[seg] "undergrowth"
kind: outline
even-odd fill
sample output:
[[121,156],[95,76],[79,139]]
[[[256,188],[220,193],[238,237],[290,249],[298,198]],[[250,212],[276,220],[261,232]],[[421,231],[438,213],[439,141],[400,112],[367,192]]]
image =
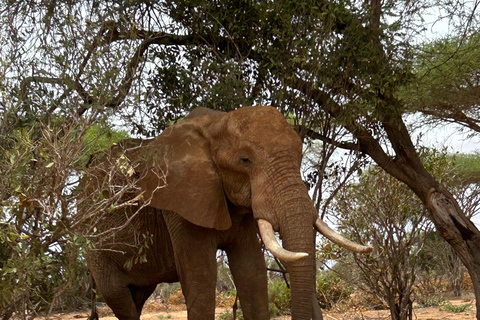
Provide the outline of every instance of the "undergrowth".
[[452,305],[451,303],[447,302],[439,307],[439,310],[442,311],[448,311],[456,313],[459,313],[464,312],[470,309],[471,305],[469,302],[468,304]]

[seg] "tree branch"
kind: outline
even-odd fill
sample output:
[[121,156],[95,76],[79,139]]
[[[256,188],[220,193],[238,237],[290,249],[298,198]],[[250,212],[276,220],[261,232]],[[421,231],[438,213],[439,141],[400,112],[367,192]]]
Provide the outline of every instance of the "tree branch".
[[85,102],[90,104],[93,103],[93,97],[88,94],[80,83],[71,79],[67,78],[64,79],[60,78],[48,77],[36,76],[32,76],[23,79],[20,84],[21,94],[22,100],[27,98],[27,89],[33,82],[40,83],[47,83],[59,85],[64,85],[71,89],[72,89],[78,92]]
[[[74,90],[82,97],[84,104],[77,112],[77,116],[82,116],[89,108],[92,104],[102,105],[107,108],[116,109],[125,99],[130,90],[139,65],[149,46],[153,44],[160,45],[177,45],[181,46],[196,45],[213,45],[215,41],[208,41],[209,36],[195,35],[179,35],[162,32],[158,32],[134,28],[127,30],[121,28],[120,24],[112,21],[106,21],[91,44],[87,47],[88,52],[80,65],[79,70],[74,79],[36,76],[28,77],[22,80],[20,86],[22,100],[28,97],[27,89],[33,83],[47,83],[67,86],[69,90]],[[118,89],[117,95],[108,101],[100,101],[85,90],[79,80],[86,65],[95,51],[97,47],[108,45],[117,41],[126,41],[128,40],[142,40],[127,65],[125,75]],[[215,40],[217,40],[216,47],[224,51],[235,41],[229,38],[220,38]],[[52,105],[51,112],[55,109]]]
[[[432,116],[448,122],[457,123],[470,129],[480,133],[480,120],[467,116],[463,111],[454,109],[444,105],[440,110],[436,109],[431,110],[427,109],[419,110],[424,114]],[[451,112],[441,112],[444,110],[454,110]]]
[[345,142],[339,142],[325,136],[313,130],[306,126],[302,125],[298,125],[297,128],[297,132],[303,131],[307,137],[327,143],[340,148],[354,151],[359,150],[360,146],[359,145],[355,143]]

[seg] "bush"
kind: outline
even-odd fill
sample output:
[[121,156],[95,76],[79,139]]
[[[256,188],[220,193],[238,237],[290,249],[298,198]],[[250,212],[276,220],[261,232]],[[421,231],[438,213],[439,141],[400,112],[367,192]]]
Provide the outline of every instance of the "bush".
[[417,294],[415,299],[418,305],[418,307],[422,308],[429,307],[436,307],[444,303],[446,300],[445,296],[442,294]]
[[442,311],[448,311],[456,313],[459,313],[464,312],[470,309],[471,305],[472,304],[467,304],[453,305],[450,303],[448,302],[440,306],[439,310]]
[[154,299],[160,299],[161,303],[165,303],[169,301],[171,295],[176,295],[181,288],[181,287],[180,283],[176,282],[178,283],[162,283],[158,284],[153,294]]
[[269,301],[269,308],[271,316],[277,316],[290,313],[290,309],[291,293],[285,282],[282,280],[273,281],[268,283]]
[[217,290],[216,299],[216,306],[219,307],[223,307],[230,308],[234,305],[236,296],[237,294],[236,290],[228,290],[230,291],[222,292],[218,292]]
[[335,312],[345,312],[350,309],[363,310],[384,310],[389,309],[388,305],[379,297],[374,294],[368,292],[362,291],[355,293],[350,295],[349,299],[341,302],[336,303],[334,307]]
[[[275,317],[291,313],[290,312],[290,306],[291,294],[289,289],[286,284],[283,280],[279,279],[268,283],[269,303],[269,312],[271,317]],[[229,291],[224,293],[219,293],[217,296],[217,306],[232,307],[235,301],[236,291]],[[233,315],[230,309],[219,316],[219,320],[228,320],[233,319]],[[237,319],[243,319],[243,315],[241,310],[240,301],[237,312]]]
[[178,289],[176,293],[171,294],[168,300],[168,304],[172,305],[176,305],[185,304],[185,299],[184,297],[181,289]]
[[326,309],[332,309],[333,306],[341,301],[348,300],[354,289],[352,286],[348,286],[342,278],[336,273],[329,271],[325,271],[318,274],[316,279],[317,285],[317,298],[320,304],[321,308]]
[[[219,315],[218,318],[220,320],[233,320],[233,312],[231,311],[225,311],[225,312]],[[239,309],[238,308],[236,315],[236,319],[241,320],[245,319],[244,318],[241,310]]]

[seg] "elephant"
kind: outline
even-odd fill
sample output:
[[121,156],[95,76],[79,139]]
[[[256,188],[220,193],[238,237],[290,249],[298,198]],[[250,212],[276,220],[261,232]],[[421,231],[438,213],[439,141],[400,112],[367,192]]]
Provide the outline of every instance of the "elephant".
[[[265,246],[272,254],[285,262],[290,276],[291,290],[292,320],[312,319],[312,299],[314,295],[315,249],[316,230],[332,241],[352,251],[364,253],[371,251],[371,247],[353,243],[332,230],[319,218],[300,173],[303,146],[300,138],[278,110],[270,106],[242,107],[228,113],[202,108],[194,109],[186,118],[167,128],[156,139],[127,141],[112,148],[108,155],[93,161],[92,169],[85,177],[85,190],[92,194],[105,192],[105,181],[119,185],[134,178],[135,190],[122,196],[131,202],[106,214],[98,223],[100,231],[114,228],[114,236],[100,243],[87,253],[87,263],[99,291],[119,320],[138,320],[145,302],[160,282],[180,282],[187,306],[188,319],[214,319],[217,263],[216,258],[217,250],[222,249],[226,253],[245,319],[269,320],[267,284],[267,271],[259,235]],[[128,160],[123,176],[106,179],[106,167],[120,163],[118,159]],[[139,247],[145,247],[144,258],[128,265],[139,253]],[[282,245],[277,242],[274,232],[278,232]]]

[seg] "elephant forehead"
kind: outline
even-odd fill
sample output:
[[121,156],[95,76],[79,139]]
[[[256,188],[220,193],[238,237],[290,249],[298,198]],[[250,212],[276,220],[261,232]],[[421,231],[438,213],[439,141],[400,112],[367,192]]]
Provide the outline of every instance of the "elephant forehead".
[[229,113],[229,116],[234,124],[240,128],[247,128],[254,127],[259,124],[265,125],[266,123],[274,124],[274,126],[283,126],[284,124],[288,124],[283,116],[279,111],[272,107],[268,106],[256,106],[252,107],[243,107]]
[[231,125],[229,129],[236,135],[242,139],[251,140],[257,144],[262,144],[265,148],[277,146],[285,146],[290,148],[294,147],[301,149],[301,142],[298,136],[279,111],[272,107],[264,106],[257,106],[255,107],[244,107],[231,112]]

